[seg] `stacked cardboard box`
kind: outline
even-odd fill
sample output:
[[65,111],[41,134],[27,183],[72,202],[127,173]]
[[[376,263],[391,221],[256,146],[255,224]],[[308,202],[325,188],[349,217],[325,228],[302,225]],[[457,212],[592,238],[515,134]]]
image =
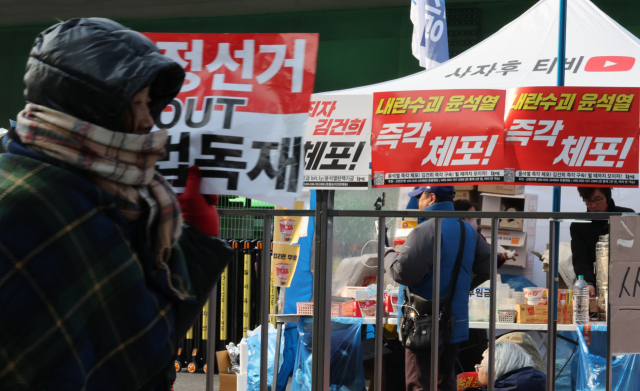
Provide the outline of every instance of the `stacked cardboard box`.
[[[536,219],[500,219],[498,229],[498,244],[506,249],[515,251],[518,255],[514,260],[509,260],[505,265],[522,267],[522,274],[532,280],[535,257],[532,253],[535,247]],[[484,189],[502,193],[481,193],[481,211],[505,211],[509,210],[531,212],[537,212],[538,196],[533,194],[524,194],[524,186],[516,185],[490,185],[478,187],[480,191]],[[491,244],[491,218],[485,218],[480,220],[481,232]]]
[[[548,323],[548,305],[517,305],[517,323],[525,323],[544,324]],[[564,306],[559,305],[557,315],[557,324],[572,324],[572,307],[564,305]]]

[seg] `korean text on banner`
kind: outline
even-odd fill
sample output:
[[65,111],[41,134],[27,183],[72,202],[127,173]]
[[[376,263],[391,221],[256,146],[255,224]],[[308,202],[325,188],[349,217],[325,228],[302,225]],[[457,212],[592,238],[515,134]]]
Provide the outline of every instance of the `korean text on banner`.
[[174,189],[180,193],[185,186],[187,167],[196,164],[202,169],[202,193],[265,197],[299,196],[302,186],[302,143],[314,81],[318,40],[318,34],[190,34],[146,33],[148,37],[160,48],[164,55],[179,63],[186,71],[185,83],[176,99],[165,109],[156,125],[169,131],[170,139],[167,145],[167,156],[158,163],[158,171],[168,179],[173,179]]
[[503,131],[505,90],[447,90],[384,92],[374,94],[372,134],[372,163],[373,187],[389,187],[444,183],[450,184],[479,183],[498,183],[504,180],[503,143]]
[[640,88],[587,87],[524,87],[509,90],[508,97],[509,106],[505,122],[505,181],[537,185],[562,186],[638,187],[639,157],[638,152]]
[[305,137],[305,154],[304,187],[312,189],[367,190],[369,181],[370,171],[369,167],[371,122],[370,117],[372,101],[372,95],[341,96],[321,95],[314,95],[311,99],[311,104]]
[[280,243],[274,243],[271,266],[271,274],[274,287],[289,287],[291,284],[293,276],[294,276],[299,256],[300,246]]

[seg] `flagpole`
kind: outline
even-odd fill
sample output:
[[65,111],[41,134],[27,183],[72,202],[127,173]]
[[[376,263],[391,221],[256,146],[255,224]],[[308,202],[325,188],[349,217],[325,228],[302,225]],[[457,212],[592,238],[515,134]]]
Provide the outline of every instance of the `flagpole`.
[[[560,223],[558,220],[552,219],[550,222],[550,238],[553,242],[550,245],[550,262],[555,263],[549,267],[548,285],[549,289],[549,303],[547,339],[547,384],[546,391],[555,391],[555,371],[556,349],[557,321],[557,303],[558,281],[558,258]],[[559,33],[557,69],[557,86],[561,87],[565,86],[566,46],[567,0],[559,0]],[[552,212],[560,212],[561,204],[561,187],[554,185],[553,192],[553,199]]]

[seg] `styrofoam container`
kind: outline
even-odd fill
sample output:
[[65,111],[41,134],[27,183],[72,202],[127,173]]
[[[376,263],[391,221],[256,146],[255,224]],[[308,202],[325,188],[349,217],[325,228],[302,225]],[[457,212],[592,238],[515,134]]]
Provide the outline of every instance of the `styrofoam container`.
[[542,301],[542,299],[529,299],[528,297],[527,301],[527,305],[540,305]]
[[523,289],[525,294],[526,299],[541,299],[545,290],[545,288],[535,287],[528,287]]

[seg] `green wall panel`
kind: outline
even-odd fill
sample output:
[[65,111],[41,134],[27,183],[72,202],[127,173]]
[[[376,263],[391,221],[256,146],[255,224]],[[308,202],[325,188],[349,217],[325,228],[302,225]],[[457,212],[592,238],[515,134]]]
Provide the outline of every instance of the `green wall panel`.
[[[409,17],[409,7],[375,9],[307,12],[229,17],[189,18],[152,20],[118,20],[128,27],[139,31],[156,32],[233,33],[318,32],[320,39],[315,91],[320,92],[354,87],[386,81],[411,74],[421,70],[416,59],[412,57],[410,45],[412,27]],[[22,78],[29,50],[36,35],[50,25],[39,24],[4,27],[0,29],[0,127],[7,127],[9,118],[13,119],[24,106],[22,91]],[[535,4],[533,0],[520,1],[460,3],[448,5],[448,9],[464,8],[479,15],[472,26],[449,26],[450,31],[459,30],[470,31],[450,38],[452,45],[456,39],[455,51],[461,51],[491,35]],[[640,35],[640,0],[602,0],[594,2],[631,32]],[[451,17],[452,24],[455,19],[453,11]]]

